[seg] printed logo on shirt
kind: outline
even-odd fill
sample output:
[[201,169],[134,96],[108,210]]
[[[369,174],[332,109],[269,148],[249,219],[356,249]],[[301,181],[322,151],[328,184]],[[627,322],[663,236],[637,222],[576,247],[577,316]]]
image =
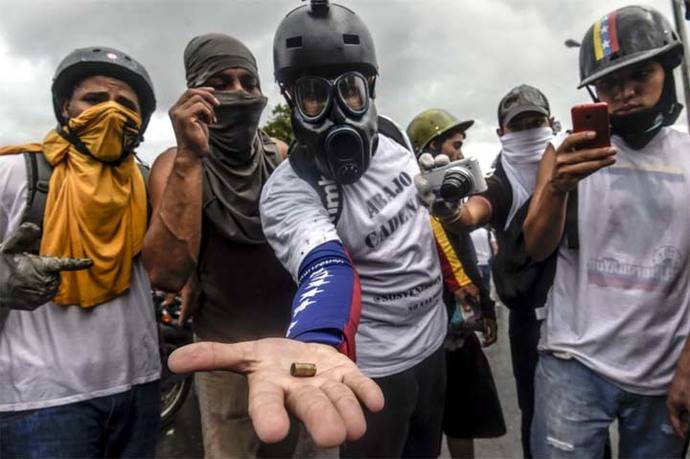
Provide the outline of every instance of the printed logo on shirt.
[[391,186],[384,186],[381,191],[376,193],[370,198],[366,200],[366,207],[370,218],[371,218],[380,213],[390,202],[404,191],[407,187],[411,186],[412,182],[410,175],[403,171],[396,177],[392,181]]
[[321,188],[325,198],[325,206],[331,219],[336,219],[340,208],[340,199],[341,199],[338,187],[335,181],[326,178],[322,176],[316,184]]
[[438,276],[430,281],[421,283],[410,288],[404,291],[381,295],[374,296],[374,300],[381,303],[386,303],[419,296],[432,287],[440,285],[441,281],[441,276]]
[[370,248],[374,249],[379,246],[407,222],[413,218],[417,214],[419,207],[416,198],[413,198],[408,201],[401,210],[374,231],[370,232],[365,238],[365,244]]
[[588,282],[597,286],[630,290],[638,290],[651,291],[666,290],[673,281],[680,273],[682,264],[682,257],[680,251],[673,247],[665,246],[658,249],[654,254],[651,264],[647,265],[640,265],[622,262],[612,257],[590,259],[587,265]]
[[629,164],[621,162],[604,170],[605,172],[615,176],[623,176],[635,174],[648,174],[654,176],[659,179],[665,180],[671,182],[685,182],[686,178],[684,172],[679,168],[672,165],[644,163],[636,164]]
[[[400,303],[407,304],[407,312],[417,311],[438,304],[443,291],[440,287],[442,283],[442,277],[440,275],[427,282],[420,283],[406,290],[397,292],[393,292],[389,294],[375,295],[374,300],[380,304],[392,304],[396,305]],[[409,305],[409,301],[417,301]],[[429,294],[431,289],[431,296],[424,296]]]
[[429,306],[433,306],[439,302],[442,290],[437,288],[433,296],[425,299],[412,305],[408,306],[408,311],[414,311],[425,308]]
[[[621,164],[602,170],[610,177],[605,204],[599,204],[609,211],[597,216],[598,224],[604,224],[605,231],[600,244],[610,254],[628,254],[628,261],[634,261],[639,265],[648,261],[650,251],[660,246],[659,241],[676,241],[673,221],[680,221],[678,213],[679,206],[685,206],[685,201],[681,196],[687,195],[686,176],[671,165],[645,163],[631,164],[621,160]],[[648,230],[650,224],[655,225],[655,230]],[[681,247],[680,242],[672,242],[674,246]]]

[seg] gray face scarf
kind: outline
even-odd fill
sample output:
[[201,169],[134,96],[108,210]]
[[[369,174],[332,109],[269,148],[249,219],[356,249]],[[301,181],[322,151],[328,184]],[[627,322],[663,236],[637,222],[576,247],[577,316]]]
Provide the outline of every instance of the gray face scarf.
[[203,86],[210,77],[228,68],[239,67],[247,70],[258,79],[258,72],[255,57],[247,47],[237,39],[223,34],[212,33],[195,37],[188,44],[184,52],[184,62],[186,73],[187,86],[191,88]]
[[243,91],[217,91],[213,94],[221,104],[215,108],[217,123],[210,125],[209,130],[211,151],[216,152],[219,159],[230,165],[243,165],[250,161],[254,153],[253,148],[254,139],[256,135],[261,114],[267,103],[267,98],[263,96],[253,96]]
[[[262,188],[269,176],[282,160],[275,145],[268,136],[258,130],[259,119],[267,101],[264,96],[253,96],[242,91],[216,91],[215,95],[221,103],[216,109],[217,123],[209,126],[210,144],[210,155],[204,159],[204,213],[221,235],[234,242],[248,244],[260,244],[265,242],[259,215],[259,200]],[[186,48],[184,56],[188,87],[203,86],[208,78],[230,67],[243,67],[258,78],[254,56],[242,43],[235,39],[221,34],[207,34],[193,39]]]

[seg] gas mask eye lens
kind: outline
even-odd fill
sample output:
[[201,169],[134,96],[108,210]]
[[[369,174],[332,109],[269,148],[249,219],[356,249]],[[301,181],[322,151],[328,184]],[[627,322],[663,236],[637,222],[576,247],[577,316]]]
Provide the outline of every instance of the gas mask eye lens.
[[337,97],[337,102],[345,112],[355,116],[362,116],[368,110],[368,85],[364,76],[356,72],[351,72],[341,75],[333,81],[319,76],[305,76],[297,80],[295,84],[295,99],[298,110],[307,122],[316,123],[322,119],[328,112],[331,106],[333,97]]
[[304,77],[297,81],[296,86],[296,103],[303,116],[309,120],[315,120],[321,117],[327,110],[330,100],[330,81],[319,77]]
[[350,73],[342,76],[337,80],[337,89],[339,98],[350,112],[358,115],[365,111],[367,107],[367,84],[363,76],[357,73]]

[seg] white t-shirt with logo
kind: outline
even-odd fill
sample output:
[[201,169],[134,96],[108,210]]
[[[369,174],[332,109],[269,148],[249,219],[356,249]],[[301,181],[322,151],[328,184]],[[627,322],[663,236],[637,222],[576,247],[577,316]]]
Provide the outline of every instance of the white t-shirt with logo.
[[340,241],[349,253],[360,277],[362,297],[361,319],[356,337],[357,363],[364,373],[372,377],[382,377],[398,373],[416,365],[440,347],[445,336],[447,316],[442,299],[442,276],[428,211],[418,203],[413,178],[420,171],[413,154],[393,140],[379,134],[379,146],[365,174],[356,183],[342,187],[343,210],[335,227],[319,196],[310,184],[298,177],[288,161],[283,162],[271,176],[264,188],[261,200],[261,213],[264,232],[278,258],[296,280],[300,264],[310,251],[327,241]]
[[587,366],[630,392],[648,395],[662,395],[668,390],[679,356],[690,330],[690,136],[665,127],[642,150],[633,150],[615,135],[612,141],[617,150],[616,163],[595,173],[581,181],[578,188],[579,250],[571,250],[563,243],[559,249],[555,279],[547,299],[547,316],[542,329],[540,348],[570,354]]
[[[11,310],[0,332],[0,412],[28,410],[68,404],[127,391],[134,385],[150,382],[159,378],[161,369],[158,347],[158,339],[150,286],[147,274],[140,260],[135,260],[130,289],[125,293],[106,303],[87,309],[76,306],[63,306],[50,302],[32,311]],[[27,200],[27,173],[23,155],[2,155],[0,159],[0,240],[5,240],[21,223]]]

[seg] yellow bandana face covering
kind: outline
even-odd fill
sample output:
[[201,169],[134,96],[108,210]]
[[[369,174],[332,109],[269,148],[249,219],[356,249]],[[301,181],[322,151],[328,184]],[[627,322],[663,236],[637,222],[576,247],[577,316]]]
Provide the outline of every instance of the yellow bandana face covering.
[[[61,133],[56,131],[60,137],[66,137],[68,141],[73,140],[72,146],[82,153],[100,161],[108,163],[115,163],[131,152],[136,145],[138,138],[138,132],[141,126],[141,118],[137,113],[113,101],[109,101],[92,107],[84,111],[77,117],[69,120]],[[49,134],[43,143],[55,141],[66,145]],[[60,150],[54,150],[55,155],[61,155],[66,152]],[[52,163],[51,158],[47,159]]]
[[[66,128],[89,150],[85,153],[54,130],[48,133],[40,149],[54,169],[50,180],[43,225],[44,230],[40,251],[41,255],[64,257],[91,258],[95,263],[90,269],[76,272],[62,272],[60,289],[53,301],[63,305],[78,305],[85,308],[96,306],[124,293],[130,285],[134,257],[140,253],[146,228],[147,205],[145,183],[132,155],[127,154],[136,143],[141,118],[138,114],[114,102],[106,102],[87,109],[77,117],[68,121]],[[0,153],[15,153],[38,150],[35,145],[1,148]]]

